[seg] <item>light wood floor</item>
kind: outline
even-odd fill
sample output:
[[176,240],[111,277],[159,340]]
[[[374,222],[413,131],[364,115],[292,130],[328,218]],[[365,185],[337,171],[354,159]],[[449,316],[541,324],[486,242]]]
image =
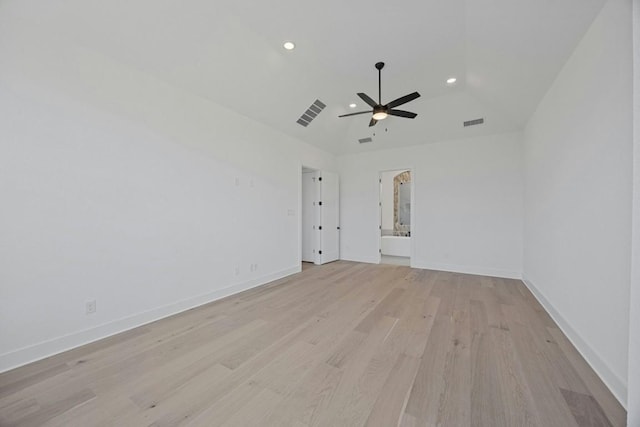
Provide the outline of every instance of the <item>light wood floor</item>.
[[319,267],[307,267],[299,274],[0,375],[0,425],[5,426],[330,426],[561,426],[624,426],[626,413],[520,281],[413,269],[401,266],[338,262]]

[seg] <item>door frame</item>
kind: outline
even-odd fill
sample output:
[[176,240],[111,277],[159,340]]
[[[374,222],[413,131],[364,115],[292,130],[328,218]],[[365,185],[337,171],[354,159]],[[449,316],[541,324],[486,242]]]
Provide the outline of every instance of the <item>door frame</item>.
[[629,341],[627,391],[627,422],[629,426],[636,425],[640,422],[640,406],[636,403],[640,397],[640,364],[637,360],[640,356],[640,326],[638,322],[640,318],[640,54],[637,50],[640,46],[640,0],[633,0],[632,7],[632,18],[633,74],[633,156],[632,214],[631,266],[629,299],[630,303],[629,322]]
[[[300,215],[300,258],[301,262],[310,262],[318,265],[320,260],[318,252],[316,253],[317,246],[320,246],[320,236],[319,231],[315,227],[318,222],[319,217],[318,207],[314,205],[313,208],[305,207],[304,203],[306,199],[312,198],[314,202],[320,197],[319,193],[320,191],[319,184],[317,179],[321,172],[318,170],[303,166],[301,174],[301,182]],[[312,225],[313,230],[306,229],[307,225]],[[305,252],[311,248],[312,253]],[[310,212],[305,210],[310,208]],[[307,224],[307,219],[310,224]]]
[[382,223],[381,196],[381,180],[383,172],[402,171],[410,171],[411,173],[410,195],[411,205],[411,229],[410,252],[410,266],[414,268],[415,248],[415,238],[416,234],[415,223],[416,214],[415,203],[415,169],[411,166],[406,167],[390,168],[382,169],[378,171],[375,183],[377,195],[377,222],[375,231],[376,233],[378,245],[377,258],[377,263],[380,264],[382,255],[381,252],[382,241],[381,228]]
[[[314,166],[310,166],[298,161],[298,209],[297,207],[298,215],[298,240],[297,263],[299,270],[297,271],[302,271],[302,242],[303,238],[302,221],[302,186],[303,188],[302,180],[303,170],[305,169],[312,170],[316,175],[316,179],[322,170]],[[318,253],[314,251],[314,265],[319,265],[321,260]],[[316,247],[319,240],[318,230],[317,229],[313,236],[316,240]],[[319,196],[319,186],[317,189]],[[315,185],[318,185],[317,180]]]
[[[321,252],[317,257],[319,264],[324,264],[340,260],[340,177],[338,173],[326,170],[317,171],[318,178],[317,185],[319,198],[321,202],[316,207],[316,212],[318,221],[317,238],[318,245]],[[327,243],[333,241],[328,237],[335,233],[335,247],[329,247]],[[332,206],[332,200],[336,206]],[[331,215],[333,212],[336,216]]]

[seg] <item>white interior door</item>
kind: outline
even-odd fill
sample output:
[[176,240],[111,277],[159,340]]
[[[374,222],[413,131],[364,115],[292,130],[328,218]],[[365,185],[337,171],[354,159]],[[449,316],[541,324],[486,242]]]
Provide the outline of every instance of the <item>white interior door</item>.
[[339,179],[337,174],[329,172],[321,171],[319,180],[320,188],[320,224],[321,228],[319,233],[320,237],[320,264],[331,262],[339,259],[339,237],[340,233],[339,222]]
[[316,202],[318,199],[318,188],[316,184],[316,173],[312,171],[308,172],[303,172],[302,177],[302,221],[301,225],[302,229],[302,252],[301,257],[303,262],[316,262],[315,256],[316,240],[315,224],[317,220],[316,217]]

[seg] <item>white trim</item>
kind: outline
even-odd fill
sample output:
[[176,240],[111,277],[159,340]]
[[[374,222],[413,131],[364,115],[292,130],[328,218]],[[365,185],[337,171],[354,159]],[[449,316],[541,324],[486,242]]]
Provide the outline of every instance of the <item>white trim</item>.
[[363,263],[372,264],[380,264],[380,259],[377,258],[379,257],[371,258],[364,258],[358,257],[342,256],[342,254],[340,260],[346,261]]
[[[304,169],[307,169],[310,173],[312,170],[315,176],[314,180],[317,186],[316,193],[318,196],[320,193],[319,181],[315,178],[321,176],[321,170],[313,166],[308,166],[301,162],[298,162],[299,175],[298,188],[298,210],[297,214],[298,218],[298,264],[302,264],[302,247],[303,243],[302,216],[302,200],[303,174],[305,173]],[[316,249],[314,251],[314,260],[313,264],[317,265],[321,265],[321,259]],[[319,247],[320,237],[321,237],[318,230],[314,234],[315,243],[314,248]],[[315,212],[316,219],[319,219],[319,212]]]
[[[411,268],[432,270],[483,276],[522,280],[522,274],[518,271],[514,271],[490,268],[473,266],[468,266],[449,264],[433,264],[416,262],[411,264]],[[379,260],[375,258],[352,257],[346,256],[341,258],[341,260],[372,264],[380,264]]]
[[297,194],[298,198],[297,203],[297,210],[296,214],[297,218],[298,241],[297,260],[297,264],[301,265],[302,261],[302,198],[303,176],[303,171],[305,167],[302,162],[298,162],[298,183]]
[[523,278],[522,280],[527,287],[542,306],[552,318],[561,330],[590,366],[602,380],[620,403],[626,410],[627,387],[624,380],[617,376],[602,359],[598,354],[571,326],[560,313],[549,301],[539,289],[529,280]]
[[640,0],[634,0],[632,4],[633,90],[633,179],[632,202],[632,232],[631,265],[629,326],[628,386],[627,403],[628,403],[627,424],[631,426],[640,425],[640,279]]
[[491,268],[475,266],[470,266],[451,264],[425,263],[412,262],[411,268],[416,268],[433,270],[450,272],[467,274],[512,279],[522,279],[522,275],[520,271],[515,271]]
[[416,259],[416,237],[420,233],[416,234],[416,223],[418,222],[413,219],[418,217],[416,213],[416,190],[415,192],[416,174],[415,170],[412,166],[410,169],[411,175],[411,190],[410,188],[411,196],[411,211],[410,216],[411,220],[410,229],[410,234],[411,238],[410,245],[410,260],[409,260],[411,268],[417,268],[414,260]]
[[382,260],[382,256],[381,249],[382,245],[381,240],[381,229],[380,227],[382,222],[381,205],[381,182],[383,172],[405,171],[409,171],[411,175],[410,204],[411,202],[411,236],[412,238],[410,242],[410,266],[416,268],[413,264],[413,260],[415,256],[415,239],[413,238],[415,235],[415,223],[414,218],[416,218],[415,211],[415,170],[413,166],[403,168],[395,168],[379,170],[377,176],[377,200],[378,218],[376,231],[378,246],[377,260],[372,262],[368,261],[357,261],[362,262],[380,264]]
[[383,171],[378,171],[378,180],[376,188],[377,188],[377,217],[377,224],[376,231],[378,246],[377,245],[378,250],[376,256],[377,260],[377,264],[381,264],[382,256],[381,252],[382,244],[381,240],[382,224],[382,177]]
[[150,323],[155,321],[220,299],[274,281],[301,271],[301,263],[297,265],[265,276],[237,284],[202,295],[190,298],[100,325],[96,327],[84,330],[52,339],[0,355],[0,372],[4,372],[86,344]]

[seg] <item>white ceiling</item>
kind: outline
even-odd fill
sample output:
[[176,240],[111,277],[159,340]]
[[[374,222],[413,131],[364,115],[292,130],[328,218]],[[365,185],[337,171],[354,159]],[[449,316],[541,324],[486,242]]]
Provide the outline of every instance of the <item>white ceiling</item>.
[[[399,2],[372,0],[326,0],[315,2],[284,0],[243,2],[223,0],[64,0],[39,3],[33,11],[85,46],[192,93],[201,96],[333,153],[343,153],[404,146],[460,137],[482,135],[521,129],[603,4],[605,0],[419,0]],[[377,98],[377,61],[384,61],[382,96],[383,103],[417,90],[423,97],[400,108],[419,113],[415,120],[392,117],[369,129],[369,115],[338,119],[337,115],[352,112],[347,104],[357,102],[357,111],[366,108],[355,92],[364,92]],[[328,106],[306,129],[295,122],[316,98]],[[462,121],[484,117],[485,125],[463,129]],[[295,41],[297,48],[287,52],[281,47],[284,40]],[[452,75],[459,79],[456,87],[447,87],[445,80]],[[373,142],[359,146],[357,139],[374,135]]]

